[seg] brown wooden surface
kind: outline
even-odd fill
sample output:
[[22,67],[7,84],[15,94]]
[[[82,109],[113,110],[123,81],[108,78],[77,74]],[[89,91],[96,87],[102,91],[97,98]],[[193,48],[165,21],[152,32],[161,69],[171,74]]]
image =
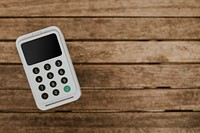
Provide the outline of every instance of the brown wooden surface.
[[[200,86],[200,64],[166,65],[88,65],[84,65],[75,65],[75,68],[81,87],[104,87],[108,88],[113,87],[122,88],[157,88],[161,87],[174,88],[186,88],[190,87],[194,88]],[[15,88],[28,88],[27,80],[21,65],[9,65],[5,66],[0,64],[0,74],[1,72],[0,81],[0,89],[10,88],[9,89]]]
[[[199,55],[200,47],[200,42],[198,41],[141,41],[105,41],[101,42],[95,41],[90,42],[84,41],[79,42],[67,42],[69,50],[73,63],[198,63],[200,60],[200,53]],[[15,46],[15,42],[0,42],[0,63],[21,63]]]
[[[200,111],[200,89],[163,89],[135,90],[126,90],[128,89],[120,90],[107,89],[101,88],[97,90],[93,88],[84,88],[82,91],[82,97],[77,101],[67,105],[69,106],[63,106],[50,110],[50,112],[57,111],[91,111],[110,112],[115,111],[113,112],[124,111],[154,111],[175,110],[187,110]],[[27,111],[30,112],[39,112],[35,104],[30,90],[0,90],[0,111],[23,112]]]
[[200,13],[200,4],[198,0],[164,0],[166,1],[160,0],[133,0],[135,1],[129,0],[99,0],[101,1],[95,0],[80,0],[82,1],[74,0],[58,0],[54,1],[44,0],[40,1],[30,0],[29,1],[23,0],[18,1],[14,0],[1,0],[0,5],[0,16],[12,16],[31,17],[39,16],[46,17],[44,16],[58,17],[63,16],[61,17],[69,16],[74,17],[78,16],[82,17],[89,16],[119,16],[123,17],[126,16],[178,16],[176,17],[183,16],[200,16],[199,11]]
[[[94,133],[108,132],[112,133],[125,132],[135,132],[139,133],[154,132],[161,132],[165,133],[169,132],[184,133],[199,132],[200,130],[199,125],[200,127],[200,117],[199,113],[128,113],[130,112],[124,113],[71,113],[65,112],[61,113],[57,112],[58,113],[1,113],[0,127],[4,127],[0,129],[1,132],[7,132],[8,130],[11,132],[29,132],[34,133],[34,132],[38,133],[50,131],[48,132],[69,132]],[[173,117],[173,121],[171,120]]]
[[[0,3],[0,112],[0,133],[14,133],[18,132],[23,133],[38,133],[55,132],[64,133],[68,132],[73,133],[155,133],[200,133],[200,37],[200,0],[133,0],[103,0],[99,1],[95,0],[61,0],[53,1],[41,0],[43,1],[23,0],[19,1],[13,0],[1,0]],[[63,31],[82,90],[82,96],[78,101],[47,111],[41,111],[36,108],[30,89],[15,47],[15,41],[18,36],[38,29],[47,27],[53,25],[57,26]]]
[[61,28],[63,32],[66,39],[69,40],[156,40],[154,39],[161,40],[175,40],[179,39],[186,40],[198,40],[200,37],[199,30],[200,32],[200,18],[11,18],[7,19],[2,17],[0,27],[1,34],[0,39],[3,40],[15,40],[19,36],[26,33],[53,25],[55,25]]

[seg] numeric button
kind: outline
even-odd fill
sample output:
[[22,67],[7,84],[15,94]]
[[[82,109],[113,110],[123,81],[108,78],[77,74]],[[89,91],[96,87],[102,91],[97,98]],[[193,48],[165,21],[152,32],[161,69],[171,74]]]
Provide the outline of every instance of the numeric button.
[[52,79],[54,76],[55,75],[51,72],[50,71],[47,75],[47,78]]
[[45,70],[50,70],[51,69],[51,65],[49,64],[45,64],[44,67]]
[[64,75],[65,73],[64,69],[59,69],[59,72],[58,70],[59,75]]
[[51,87],[54,87],[58,84],[54,81],[51,81],[50,84]]
[[53,95],[58,96],[59,94],[59,90],[55,89],[54,91],[53,89]]
[[40,86],[38,87],[40,91],[44,91],[46,87],[44,86],[46,85],[40,84],[42,85],[38,85]]
[[66,77],[62,77],[64,78],[61,78],[61,82],[64,84],[65,84],[69,81],[68,80]]
[[62,61],[58,60],[55,62],[55,64],[58,68],[59,67],[62,65]]
[[33,72],[34,74],[38,74],[40,71],[38,67],[34,67],[36,68],[33,68]]
[[41,80],[43,80],[41,76],[37,76],[36,79],[36,81],[39,83],[43,81]]

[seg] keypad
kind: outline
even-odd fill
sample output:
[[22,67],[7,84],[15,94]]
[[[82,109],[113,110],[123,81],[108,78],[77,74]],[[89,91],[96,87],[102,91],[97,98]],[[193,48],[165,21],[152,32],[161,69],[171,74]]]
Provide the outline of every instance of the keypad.
[[[41,93],[41,98],[44,99],[44,100],[49,98],[49,96],[53,95],[54,96],[59,96],[61,90],[67,93],[71,91],[71,87],[67,85],[68,81],[67,75],[65,75],[65,70],[62,66],[62,64],[63,64],[61,60],[57,60],[53,63],[55,64],[44,64],[43,68],[34,67],[32,70],[33,73],[37,75],[36,76],[35,80],[38,84],[38,89]],[[40,71],[46,71],[46,78],[43,79],[42,75],[40,75]],[[51,72],[51,68],[54,68],[52,67],[56,67],[60,69],[57,69],[57,73],[56,73],[52,71]],[[60,76],[60,81],[56,81],[54,77],[57,75]],[[63,85],[63,88],[56,88],[58,83]],[[52,94],[50,95],[47,92],[48,89],[51,89]],[[43,80],[47,80],[49,84],[43,83]]]

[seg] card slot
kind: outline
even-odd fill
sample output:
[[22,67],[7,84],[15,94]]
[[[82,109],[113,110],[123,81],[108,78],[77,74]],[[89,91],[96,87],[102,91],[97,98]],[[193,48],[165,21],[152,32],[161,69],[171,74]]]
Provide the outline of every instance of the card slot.
[[74,97],[72,95],[71,97],[60,100],[49,104],[45,105],[47,107],[57,103],[62,102],[66,100],[68,100]]

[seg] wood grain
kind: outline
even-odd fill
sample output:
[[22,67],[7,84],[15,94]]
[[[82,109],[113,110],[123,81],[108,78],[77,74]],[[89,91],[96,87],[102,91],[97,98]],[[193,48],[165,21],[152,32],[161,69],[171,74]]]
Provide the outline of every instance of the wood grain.
[[[175,110],[189,110],[200,111],[200,89],[175,89],[169,90],[171,89],[145,90],[102,90],[105,88],[102,88],[98,90],[82,90],[82,96],[78,101],[50,110],[50,112],[55,111],[69,111],[76,112],[78,111],[83,112],[87,111],[104,112],[110,112],[131,111],[142,111]],[[0,111],[4,112],[8,111],[9,112],[37,112],[39,111],[36,106],[30,90],[22,90],[16,89],[18,90],[0,90]]]
[[[200,64],[195,64],[193,65],[75,65],[76,72],[80,83],[81,87],[94,87],[98,89],[100,87],[111,88],[115,87],[120,88],[118,87],[125,88],[153,88],[160,87],[183,88],[192,88],[200,86]],[[28,88],[27,80],[21,65],[0,65],[0,88],[3,89],[7,88],[8,89],[24,88]]]
[[16,131],[21,133],[25,132],[26,133],[47,133],[45,132],[52,133],[58,132],[60,133],[64,133],[68,132],[73,133],[100,133],[104,132],[109,133],[146,133],[198,133],[200,132],[200,128],[191,128],[189,127],[179,128],[173,127],[175,128],[166,128],[146,127],[119,127],[121,128],[113,127],[109,127],[101,128],[103,127],[85,128],[77,128],[59,127],[54,126],[50,127],[45,127],[47,126],[41,127],[34,127],[28,126],[30,127],[20,126],[11,127],[13,126],[9,127],[4,127],[0,128],[0,132],[3,132],[16,133]]
[[171,40],[175,39],[176,40],[182,39],[197,40],[200,38],[200,18],[11,18],[7,19],[3,17],[0,21],[0,29],[1,33],[0,40],[15,40],[18,36],[43,28],[54,25],[59,27],[63,32],[65,36],[65,39],[72,40],[132,40],[167,40],[167,39]]
[[[77,132],[82,133],[170,133],[200,133],[200,128],[200,43],[200,0],[134,0],[83,0],[79,1],[75,0],[56,0],[52,1],[44,0],[40,1],[30,0],[21,0],[20,2],[15,0],[0,0],[0,7],[0,105],[0,133],[8,132],[9,133],[23,132],[34,133],[52,133],[56,132],[63,133],[73,133]],[[78,101],[43,112],[37,109],[15,47],[14,41],[21,35],[50,26],[53,25],[58,26],[62,31],[69,46],[70,55],[71,55],[82,90],[82,96]]]
[[198,133],[200,124],[200,114],[198,113],[155,113],[69,113],[63,112],[65,113],[1,113],[0,116],[1,121],[0,122],[0,131],[12,132],[32,132],[36,133],[47,132],[66,132],[95,133],[109,132],[110,133],[130,132],[137,133],[161,133],[159,132],[166,133],[170,132],[173,133]]
[[[175,63],[189,63],[200,62],[200,41],[175,41],[177,42],[169,41],[126,41],[124,42],[118,41],[116,42],[67,42],[69,50],[73,63]],[[21,63],[14,42],[0,42],[0,63]]]
[[163,1],[161,0],[155,0],[151,1],[145,0],[136,0],[132,1],[128,0],[100,0],[102,1],[95,0],[89,1],[91,0],[83,0],[79,1],[75,0],[67,0],[63,1],[63,0],[52,1],[44,0],[40,1],[28,0],[30,1],[22,0],[20,2],[13,0],[1,0],[0,5],[0,16],[5,16],[14,17],[19,16],[24,17],[37,16],[41,17],[52,16],[65,16],[63,17],[72,16],[110,16],[123,16],[121,17],[128,16],[178,16],[176,17],[183,16],[200,16],[200,2],[197,0],[172,0],[174,1],[168,0]]

